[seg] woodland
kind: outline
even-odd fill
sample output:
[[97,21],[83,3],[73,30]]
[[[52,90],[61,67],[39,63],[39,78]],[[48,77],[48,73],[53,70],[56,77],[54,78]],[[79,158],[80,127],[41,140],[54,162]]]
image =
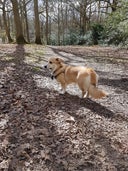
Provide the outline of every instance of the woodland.
[[27,43],[32,43],[48,45],[98,45],[96,44],[105,45],[112,45],[127,46],[128,42],[128,0],[65,0],[9,0],[0,0],[0,36],[1,42],[5,43],[10,42],[8,43],[15,42],[20,44]]
[[[0,0],[0,171],[128,171],[128,0]],[[60,86],[55,79],[51,80],[51,73],[43,66],[47,64],[50,57],[59,57],[63,59],[67,65],[80,65],[93,68],[99,76],[98,87],[106,92],[108,96],[101,99],[85,98],[81,98],[81,93],[79,89],[76,85],[69,85],[65,94],[61,94]]]

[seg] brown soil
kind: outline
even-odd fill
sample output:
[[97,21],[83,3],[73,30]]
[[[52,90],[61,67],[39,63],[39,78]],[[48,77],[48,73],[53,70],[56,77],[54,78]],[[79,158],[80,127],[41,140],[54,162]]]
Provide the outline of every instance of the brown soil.
[[[126,49],[96,47],[82,47],[78,46],[54,47],[47,47],[32,45],[28,45],[24,46],[20,45],[0,45],[0,170],[3,171],[128,171],[128,52]],[[81,99],[79,89],[73,85],[68,87],[66,95],[60,94],[60,87],[56,81],[57,80],[51,80],[49,72],[42,67],[51,56],[56,56],[64,58],[66,62],[75,65],[84,65],[93,67],[100,76],[99,83],[99,87],[109,93],[109,97],[100,100],[90,99]]]

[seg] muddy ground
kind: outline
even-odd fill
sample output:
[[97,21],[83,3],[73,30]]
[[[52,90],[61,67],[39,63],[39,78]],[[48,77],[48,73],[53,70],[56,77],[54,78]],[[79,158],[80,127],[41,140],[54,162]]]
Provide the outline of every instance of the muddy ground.
[[[109,47],[84,47],[78,46],[52,47],[48,47],[32,45],[0,45],[0,170],[3,171],[128,171],[128,50]],[[69,86],[65,95],[60,94],[60,87],[56,80],[51,80],[49,72],[43,68],[47,61],[52,56],[56,56],[64,58],[66,62],[75,65],[85,65],[94,68],[100,77],[99,82],[99,88],[104,90],[110,95],[107,97],[99,100],[91,99],[81,99],[81,93],[77,86],[73,85]]]

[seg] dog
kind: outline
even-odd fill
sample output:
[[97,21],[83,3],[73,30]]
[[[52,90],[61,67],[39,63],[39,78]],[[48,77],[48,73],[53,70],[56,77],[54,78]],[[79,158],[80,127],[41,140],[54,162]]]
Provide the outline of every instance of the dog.
[[48,63],[44,67],[50,70],[52,75],[52,79],[55,78],[61,85],[63,93],[65,93],[67,85],[74,83],[78,85],[78,86],[82,92],[82,98],[86,98],[90,96],[93,98],[98,99],[102,98],[107,96],[106,92],[102,91],[103,90],[98,89],[98,80],[99,76],[97,74],[92,68],[88,68],[84,66],[75,66],[67,65],[64,61],[64,60],[60,58],[53,57],[49,59]]

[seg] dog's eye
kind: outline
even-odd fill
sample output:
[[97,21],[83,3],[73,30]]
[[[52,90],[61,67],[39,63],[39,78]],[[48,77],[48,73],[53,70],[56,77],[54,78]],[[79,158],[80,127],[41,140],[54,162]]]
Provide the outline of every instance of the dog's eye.
[[49,63],[52,64],[51,60]]

